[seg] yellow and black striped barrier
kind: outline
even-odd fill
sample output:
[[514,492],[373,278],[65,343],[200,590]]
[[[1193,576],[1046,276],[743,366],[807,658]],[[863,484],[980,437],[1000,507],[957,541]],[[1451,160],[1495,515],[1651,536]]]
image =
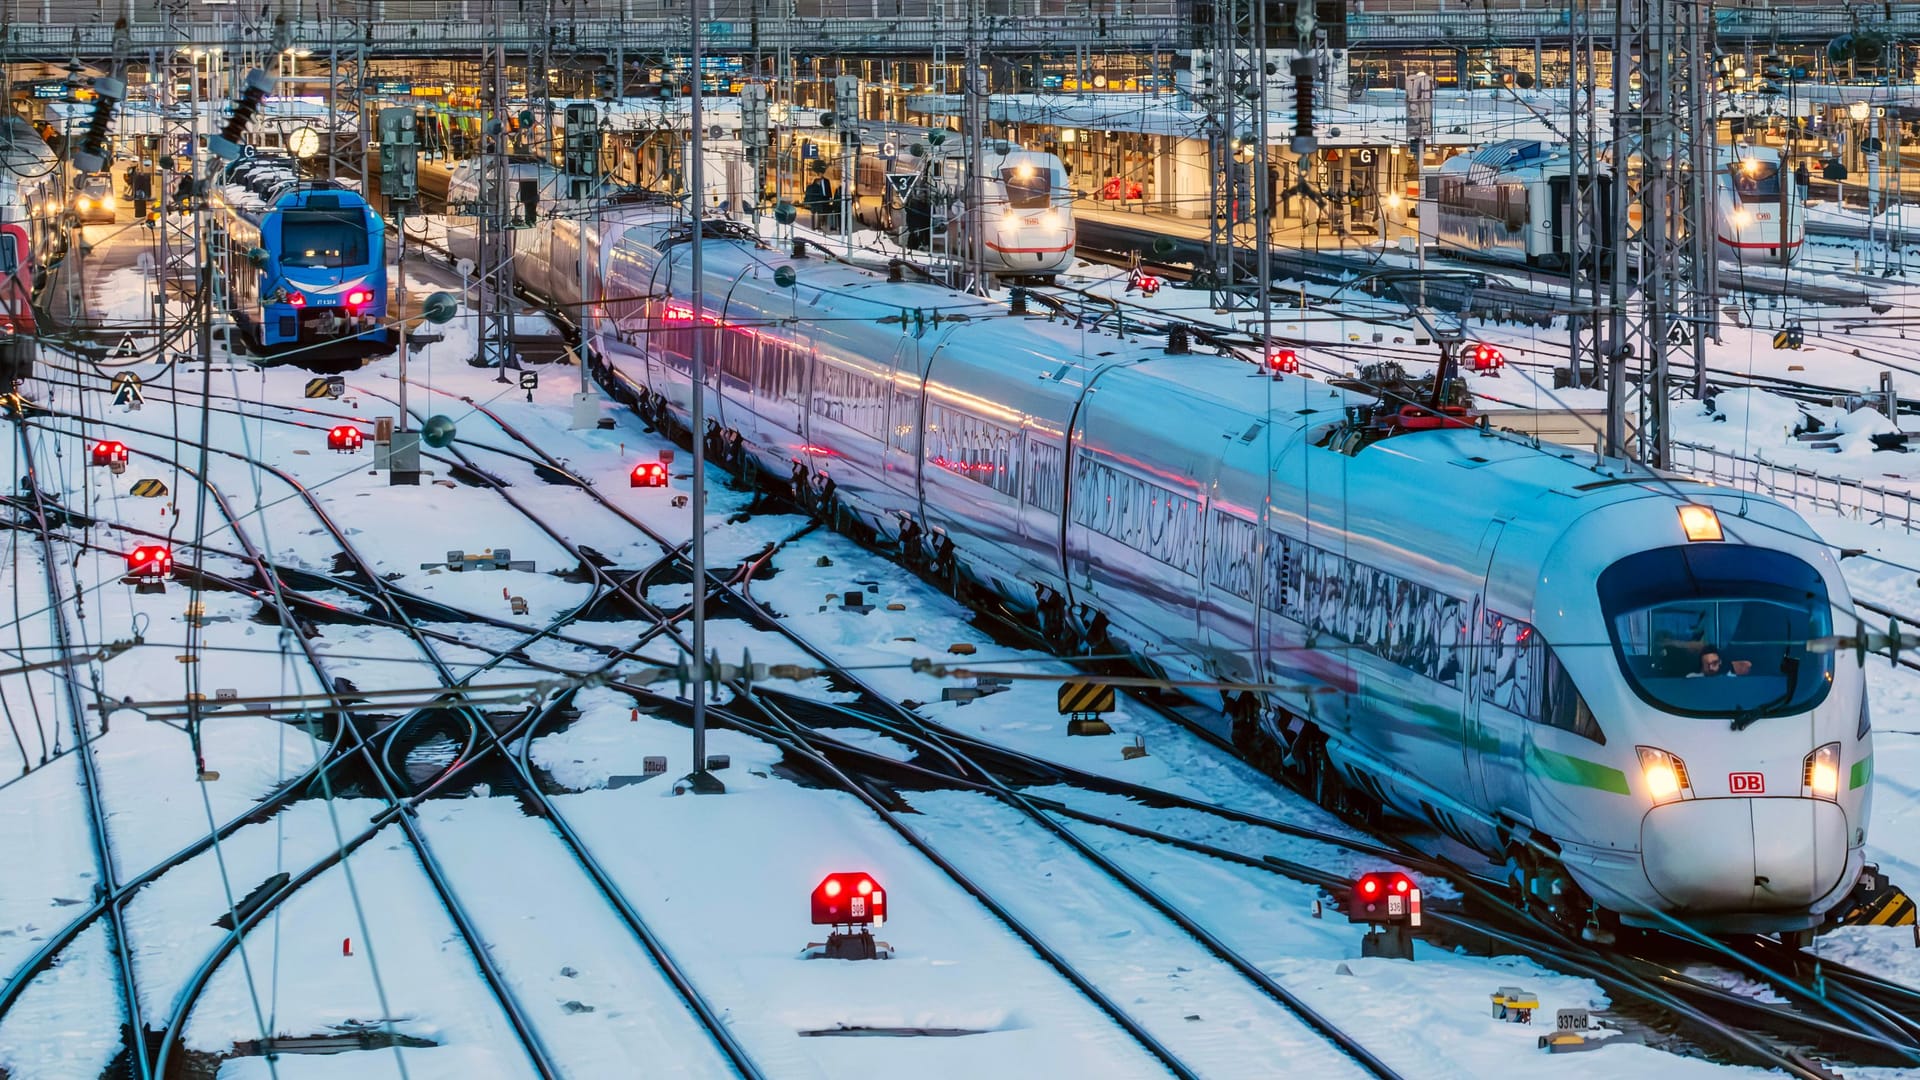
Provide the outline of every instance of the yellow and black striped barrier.
[[1898,889],[1889,889],[1873,901],[1850,915],[1845,921],[1850,925],[1907,926],[1916,924],[1916,906],[1913,899]]
[[1840,925],[1915,926],[1916,945],[1920,945],[1920,925],[1916,925],[1916,905],[1914,900],[1901,889],[1893,885],[1886,875],[1870,864],[1863,872],[1861,884],[1853,896],[1851,906],[1834,921]]
[[158,479],[148,478],[135,481],[131,486],[131,493],[136,496],[150,498],[163,497],[168,494],[168,489],[164,482]]
[[1094,682],[1064,682],[1059,687],[1057,695],[1058,712],[1062,715],[1097,714],[1115,711],[1115,691],[1112,685]]
[[1098,715],[1115,709],[1115,689],[1111,684],[1092,682],[1070,682],[1061,683],[1057,693],[1058,713],[1069,717],[1068,732],[1069,736],[1098,736],[1111,734],[1113,729]]

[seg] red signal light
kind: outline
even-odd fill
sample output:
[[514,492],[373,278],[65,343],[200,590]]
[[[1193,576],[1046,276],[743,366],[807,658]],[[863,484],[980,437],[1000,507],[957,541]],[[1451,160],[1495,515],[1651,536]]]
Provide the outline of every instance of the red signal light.
[[128,449],[124,444],[117,441],[101,441],[92,446],[91,457],[92,464],[98,466],[109,466],[126,463],[128,459]]
[[814,889],[811,898],[811,920],[814,924],[842,926],[867,925],[878,927],[884,924],[886,916],[886,895],[871,875],[860,873],[837,873],[828,876]]
[[1300,357],[1296,350],[1289,348],[1275,348],[1268,351],[1266,359],[1266,363],[1269,370],[1276,373],[1297,373],[1300,369]]
[[327,436],[328,449],[339,452],[355,452],[362,447],[364,436],[360,430],[350,425],[343,425],[330,429]]
[[1487,371],[1496,370],[1504,366],[1505,361],[1504,354],[1497,348],[1485,342],[1475,343],[1471,356],[1473,368],[1477,371]]
[[1406,874],[1397,872],[1378,872],[1363,875],[1355,881],[1347,907],[1349,922],[1392,923],[1408,923],[1414,926],[1420,926],[1421,901],[1419,888]]
[[171,573],[173,568],[173,558],[169,548],[153,544],[136,548],[127,555],[128,570],[131,575],[154,579],[164,577]]
[[636,465],[630,473],[630,487],[643,488],[666,487],[670,481],[666,465],[659,462],[643,462]]

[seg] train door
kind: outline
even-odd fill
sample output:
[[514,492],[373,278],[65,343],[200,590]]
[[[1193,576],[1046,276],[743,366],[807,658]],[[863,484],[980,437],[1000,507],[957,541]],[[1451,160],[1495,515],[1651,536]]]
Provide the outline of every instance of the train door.
[[[1528,712],[1524,702],[1534,690],[1535,675],[1532,660],[1540,646],[1531,627],[1489,607],[1485,586],[1474,602],[1471,623],[1472,656],[1462,709],[1463,751],[1469,783],[1467,797],[1482,810],[1524,822],[1529,819],[1524,770]],[[1476,565],[1491,574],[1493,556],[1505,526],[1497,520],[1486,528]],[[1487,826],[1472,815],[1460,815],[1461,822],[1487,847],[1495,840]]]
[[917,521],[922,517],[920,481],[922,414],[927,367],[922,360],[919,339],[906,335],[900,340],[895,353],[889,394],[886,444],[883,453],[883,471],[886,485],[905,499]]
[[1564,255],[1571,250],[1568,240],[1571,219],[1570,188],[1570,178],[1566,176],[1554,176],[1549,179],[1550,246],[1549,250],[1558,255]]

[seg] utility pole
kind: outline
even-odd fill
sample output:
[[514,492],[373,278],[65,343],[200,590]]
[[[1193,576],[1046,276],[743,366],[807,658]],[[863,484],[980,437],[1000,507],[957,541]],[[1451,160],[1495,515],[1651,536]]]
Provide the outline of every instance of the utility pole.
[[500,380],[505,381],[504,369],[512,362],[513,243],[510,231],[509,102],[507,90],[507,60],[501,4],[486,4],[488,30],[489,102],[492,115],[483,128],[485,135],[477,168],[477,203],[470,209],[475,218],[477,278],[479,289],[479,349],[471,364],[501,371]]
[[985,249],[985,231],[989,224],[986,219],[984,189],[984,142],[987,132],[988,110],[986,74],[982,69],[979,16],[980,0],[967,0],[967,25],[964,49],[963,89],[964,93],[965,135],[968,141],[968,164],[964,215],[967,259],[965,291],[981,295],[989,293],[993,282],[986,270]]
[[[198,60],[192,51],[165,47],[156,56],[157,98],[160,104],[160,136],[154,181],[158,209],[155,308],[161,354],[175,343],[165,328],[179,326],[181,336],[191,335],[192,320],[184,317],[198,301],[198,249],[193,216],[186,208],[177,207],[176,191],[191,191],[195,180],[196,149],[199,143],[201,104]],[[191,25],[187,0],[166,0],[163,41],[190,41]],[[178,317],[172,313],[177,304],[186,306]],[[188,87],[184,98],[178,90],[181,85]],[[183,295],[175,299],[176,287]]]
[[1246,79],[1246,50],[1252,43],[1251,27],[1242,28],[1242,5],[1264,4],[1264,0],[1215,0],[1211,5],[1210,33],[1196,65],[1210,77],[1199,87],[1208,112],[1207,126],[1209,162],[1208,244],[1210,305],[1218,310],[1240,306],[1243,291],[1236,287],[1236,214],[1240,206],[1241,167],[1237,159],[1236,138],[1241,116],[1240,95]]
[[1621,233],[1610,283],[1609,398],[1608,449],[1623,445],[1624,369],[1629,359],[1644,361],[1639,457],[1655,467],[1665,466],[1669,459],[1671,358],[1677,354],[1693,361],[1696,389],[1704,385],[1705,338],[1713,331],[1717,270],[1716,231],[1711,221],[1717,147],[1714,96],[1706,84],[1711,58],[1703,8],[1689,0],[1618,0],[1614,55],[1614,223]]
[[691,497],[692,622],[689,684],[692,692],[692,772],[687,779],[689,789],[700,794],[723,793],[724,785],[708,771],[706,747],[706,698],[708,693],[706,643],[706,593],[708,588],[705,543],[706,494],[705,459],[706,424],[704,395],[707,331],[704,307],[704,135],[702,49],[702,21],[697,13],[689,15],[690,61],[692,80],[690,111],[691,131],[689,214],[691,230],[690,269],[690,318],[692,486]]
[[[1568,0],[1567,18],[1570,30],[1568,95],[1569,196],[1567,237],[1569,302],[1567,384],[1575,389],[1586,385],[1589,379],[1605,382],[1602,372],[1609,359],[1600,334],[1611,310],[1602,308],[1603,295],[1611,299],[1610,291],[1603,292],[1603,257],[1610,255],[1617,259],[1625,253],[1616,234],[1608,244],[1608,233],[1615,230],[1611,204],[1603,205],[1611,167],[1602,151],[1596,102],[1598,43],[1604,32],[1595,26],[1594,0]],[[1603,435],[1604,454],[1617,457],[1625,453],[1612,429]]]

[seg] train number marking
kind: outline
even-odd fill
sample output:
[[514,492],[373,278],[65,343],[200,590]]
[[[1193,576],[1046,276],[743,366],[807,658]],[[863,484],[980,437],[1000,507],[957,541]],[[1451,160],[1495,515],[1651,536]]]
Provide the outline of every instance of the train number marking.
[[1764,793],[1764,779],[1763,774],[1755,772],[1737,772],[1729,774],[1729,789],[1732,794],[1751,794],[1755,795]]

